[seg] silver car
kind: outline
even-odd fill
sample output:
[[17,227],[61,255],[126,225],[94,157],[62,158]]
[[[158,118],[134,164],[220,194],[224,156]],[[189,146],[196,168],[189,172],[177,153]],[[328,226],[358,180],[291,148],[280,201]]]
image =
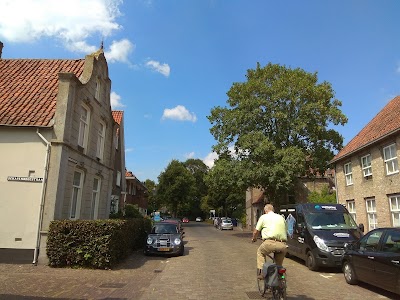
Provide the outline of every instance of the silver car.
[[233,230],[233,224],[231,220],[232,219],[226,218],[222,218],[220,223],[219,225],[219,229],[222,230]]

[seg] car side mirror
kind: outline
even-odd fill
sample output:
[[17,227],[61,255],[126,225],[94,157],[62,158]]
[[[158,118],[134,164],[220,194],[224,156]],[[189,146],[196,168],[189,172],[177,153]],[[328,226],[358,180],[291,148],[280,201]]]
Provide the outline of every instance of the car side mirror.
[[361,232],[364,232],[364,226],[361,222],[359,225],[360,226],[358,226]]

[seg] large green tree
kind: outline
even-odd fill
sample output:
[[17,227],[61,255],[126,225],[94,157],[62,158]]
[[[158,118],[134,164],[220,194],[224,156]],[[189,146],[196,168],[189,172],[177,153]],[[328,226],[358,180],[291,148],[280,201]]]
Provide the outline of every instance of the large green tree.
[[181,212],[185,215],[191,218],[204,215],[202,212],[200,205],[201,205],[201,200],[207,193],[207,187],[204,180],[205,175],[208,173],[209,169],[202,160],[192,158],[187,160],[183,164],[187,169],[193,176],[195,180],[194,194],[191,200],[188,204],[186,210],[186,211]]
[[192,200],[195,194],[195,179],[192,173],[187,169],[183,163],[177,160],[172,160],[163,172],[162,171],[158,177],[157,196],[161,204],[165,205],[175,217],[179,215],[186,210],[187,206]]
[[156,191],[157,187],[156,183],[152,180],[148,179],[145,180],[144,184],[147,190],[146,193],[147,193],[148,205],[148,212],[151,213],[155,211],[160,209],[160,204],[156,196]]
[[248,69],[245,82],[234,83],[228,92],[227,107],[215,107],[208,118],[212,125],[210,131],[217,141],[214,149],[218,154],[229,153],[234,157],[237,163],[236,169],[241,182],[248,186],[264,188],[269,201],[274,202],[279,201],[279,196],[292,189],[294,181],[297,176],[306,174],[311,176],[315,172],[323,172],[336,151],[342,148],[343,139],[341,135],[333,129],[334,125],[344,125],[347,121],[347,117],[340,111],[341,102],[335,98],[331,84],[327,82],[318,82],[317,73],[309,73],[299,68],[293,69],[277,64],[269,64],[262,68],[258,62],[255,69]]
[[215,209],[218,216],[225,216],[240,217],[242,212],[243,212],[245,199],[245,193],[246,187],[242,184],[240,182],[239,170],[237,170],[237,163],[229,157],[224,156],[216,160],[212,169],[206,174],[205,179],[208,189],[208,193],[206,197],[203,197],[202,204],[203,209]]

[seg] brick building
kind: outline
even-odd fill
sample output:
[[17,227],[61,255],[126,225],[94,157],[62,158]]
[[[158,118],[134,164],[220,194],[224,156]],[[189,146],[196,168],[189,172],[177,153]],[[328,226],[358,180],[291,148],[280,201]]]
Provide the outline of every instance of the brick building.
[[358,223],[363,223],[367,231],[379,227],[391,226],[400,227],[400,179],[398,159],[400,144],[400,96],[397,96],[388,103],[331,161],[335,165],[336,175],[337,202],[345,205],[355,218]]

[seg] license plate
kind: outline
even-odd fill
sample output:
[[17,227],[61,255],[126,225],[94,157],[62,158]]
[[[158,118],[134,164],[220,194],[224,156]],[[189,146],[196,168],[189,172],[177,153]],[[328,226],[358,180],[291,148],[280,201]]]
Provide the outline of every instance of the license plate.
[[158,248],[158,251],[168,251],[171,249],[167,248]]

